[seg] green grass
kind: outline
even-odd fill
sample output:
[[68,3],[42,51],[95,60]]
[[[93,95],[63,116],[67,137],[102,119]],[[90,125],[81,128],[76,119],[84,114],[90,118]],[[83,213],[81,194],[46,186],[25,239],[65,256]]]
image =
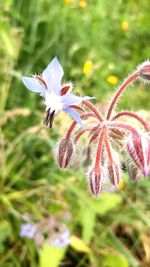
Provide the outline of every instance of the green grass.
[[[65,4],[63,0],[4,0],[0,4],[0,34],[1,38],[0,49],[0,185],[0,267],[25,267],[29,266],[52,267],[58,265],[48,266],[50,251],[41,247],[37,247],[34,241],[19,237],[20,227],[23,222],[22,215],[28,213],[34,222],[39,222],[49,217],[54,217],[57,221],[65,223],[73,235],[78,236],[91,251],[86,254],[69,245],[63,255],[57,255],[58,250],[55,257],[62,258],[60,266],[70,266],[82,267],[87,266],[118,267],[148,267],[150,263],[149,254],[149,240],[150,218],[149,207],[150,199],[149,180],[140,180],[136,184],[128,180],[125,173],[125,190],[114,194],[103,194],[98,200],[91,197],[89,193],[83,168],[79,162],[67,172],[61,172],[56,165],[53,152],[56,148],[57,139],[65,133],[63,116],[58,116],[54,128],[50,130],[42,126],[44,108],[38,96],[27,91],[20,80],[22,75],[30,75],[41,72],[56,54],[65,69],[65,80],[73,80],[76,94],[96,96],[96,101],[105,105],[114,90],[114,86],[108,83],[107,79],[111,74],[118,77],[119,82],[141,62],[149,57],[150,53],[149,40],[150,36],[149,25],[150,4],[148,0],[138,1],[131,1],[119,0],[113,1],[95,0],[87,1],[87,6],[83,8],[79,7],[78,1],[74,1],[70,4]],[[149,102],[150,87],[137,83],[124,94],[117,108],[136,110],[146,109],[149,118],[150,100]],[[83,75],[83,67],[86,60],[92,60],[93,66],[88,76]],[[127,21],[129,25],[127,32],[122,30],[122,21]],[[66,219],[65,214],[69,214],[70,220]]]

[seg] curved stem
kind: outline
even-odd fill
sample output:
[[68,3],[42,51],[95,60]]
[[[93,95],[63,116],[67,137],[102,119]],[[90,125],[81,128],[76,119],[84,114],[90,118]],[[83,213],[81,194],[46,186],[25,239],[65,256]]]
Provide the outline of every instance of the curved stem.
[[129,116],[134,118],[138,120],[144,127],[146,131],[150,131],[150,127],[146,121],[138,115],[136,113],[129,111],[125,111],[121,112],[118,112],[112,119],[112,121],[122,116]]
[[[94,131],[94,134],[91,135],[89,140],[88,145],[92,144],[96,139],[98,136],[101,130],[102,129],[98,126],[97,126]],[[98,130],[99,130],[99,131],[98,132]]]
[[91,130],[91,127],[87,127],[89,128],[85,128],[80,130],[75,134],[74,139],[74,143],[78,143],[77,142],[82,135],[86,132]]
[[111,129],[111,127],[116,128],[121,128],[126,130],[132,133],[133,134],[138,134],[138,131],[136,129],[129,125],[124,123],[118,123],[114,122],[114,123],[110,121],[110,122],[107,123],[107,127],[108,125]]
[[123,83],[114,96],[112,100],[108,109],[108,111],[106,117],[107,121],[110,118],[112,111],[120,96],[127,87],[139,76],[139,71],[137,71],[135,72],[128,77]]
[[91,130],[91,132],[95,131],[94,132],[90,137],[87,147],[86,152],[87,150],[86,155],[87,153],[87,158],[89,158],[91,147],[90,145],[96,140],[101,130],[101,128],[99,128],[99,124],[97,127],[93,127]]
[[91,103],[85,100],[83,100],[82,103],[83,104],[93,111],[93,112],[95,115],[101,122],[105,120],[104,119],[100,113],[95,106]]
[[[66,139],[69,139],[71,134],[72,134],[72,132],[77,124],[76,120],[75,122],[74,120],[73,122],[69,128],[65,136]],[[80,118],[95,117],[94,113],[90,112],[87,112],[82,114],[81,113]]]

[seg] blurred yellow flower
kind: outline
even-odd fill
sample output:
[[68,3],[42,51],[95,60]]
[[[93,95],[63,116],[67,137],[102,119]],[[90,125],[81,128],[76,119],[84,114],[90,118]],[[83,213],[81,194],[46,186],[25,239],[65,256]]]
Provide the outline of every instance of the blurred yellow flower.
[[86,245],[85,244],[83,240],[78,237],[74,235],[72,235],[70,239],[70,244],[72,247],[73,248],[77,251],[81,252],[86,253],[90,252],[90,248]]
[[125,190],[125,183],[121,181],[120,183],[119,181],[118,188],[121,190]]
[[71,0],[64,0],[65,5],[66,4],[69,4],[73,1]]
[[79,7],[84,8],[87,6],[87,1],[83,0],[80,0],[78,3]]
[[91,73],[93,66],[93,62],[90,60],[86,60],[83,67],[83,74],[87,76]]
[[129,25],[128,21],[124,21],[126,20],[122,21],[121,28],[123,32],[124,30],[124,32],[128,30],[129,26]]
[[107,82],[112,85],[113,85],[117,84],[119,80],[118,80],[117,76],[113,75],[111,75],[107,77]]

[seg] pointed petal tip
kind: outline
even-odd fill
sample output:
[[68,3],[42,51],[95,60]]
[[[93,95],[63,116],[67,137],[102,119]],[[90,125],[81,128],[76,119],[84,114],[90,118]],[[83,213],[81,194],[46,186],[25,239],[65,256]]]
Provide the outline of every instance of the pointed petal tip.
[[57,57],[55,56],[52,60],[44,70],[42,73],[42,76],[46,83],[48,87],[49,91],[53,91],[59,95],[61,90],[61,81],[64,74],[63,68],[62,67]]
[[56,57],[55,55],[51,62],[55,61],[59,62],[57,55]]
[[148,173],[149,173],[147,169],[145,167],[143,170],[143,174],[145,178],[148,177]]
[[34,92],[42,94],[44,97],[45,93],[43,92],[45,92],[45,88],[43,88],[43,87],[36,79],[32,77],[28,77],[22,76],[22,81],[26,88],[31,91]]
[[85,96],[84,95],[83,100],[86,100],[95,99],[95,97]]
[[24,76],[22,76],[21,79],[24,83],[28,77]]
[[51,61],[49,64],[54,64],[54,65],[62,68],[62,67],[59,60],[57,56],[55,56]]

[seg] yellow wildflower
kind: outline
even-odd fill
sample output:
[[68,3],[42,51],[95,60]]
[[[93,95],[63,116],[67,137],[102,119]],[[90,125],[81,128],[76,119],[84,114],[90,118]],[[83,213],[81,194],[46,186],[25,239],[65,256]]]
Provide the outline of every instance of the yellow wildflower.
[[120,181],[118,185],[118,187],[120,190],[124,190],[125,188],[125,183],[122,181]]
[[128,22],[124,20],[125,21],[122,21],[121,27],[122,31],[126,32],[127,31],[129,27],[129,23]]
[[91,60],[86,60],[83,67],[83,74],[87,76],[91,73],[93,66],[93,64]]
[[64,0],[65,5],[66,4],[69,4],[73,1],[71,0]]
[[74,235],[72,235],[70,239],[70,244],[74,250],[75,249],[77,251],[81,252],[86,253],[90,252],[90,248],[86,245],[85,244],[83,240],[78,237]]
[[87,6],[87,1],[83,0],[80,0],[78,3],[79,7],[84,8]]
[[117,84],[119,80],[118,80],[117,76],[113,75],[111,75],[107,77],[107,82],[112,85],[113,85]]

